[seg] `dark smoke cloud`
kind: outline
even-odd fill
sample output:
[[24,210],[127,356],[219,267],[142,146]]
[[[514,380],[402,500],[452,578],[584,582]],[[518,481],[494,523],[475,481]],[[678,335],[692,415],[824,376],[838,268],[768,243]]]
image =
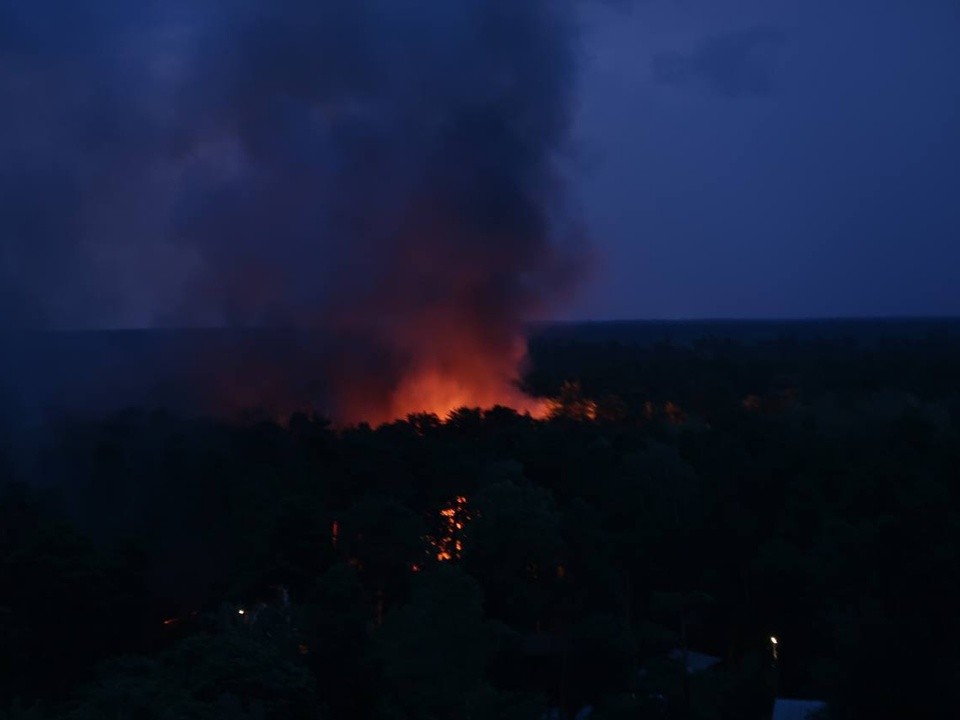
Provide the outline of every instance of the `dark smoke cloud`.
[[562,169],[576,56],[577,34],[575,0],[280,0],[151,2],[0,0],[0,212],[0,325],[35,327],[296,325],[347,336],[400,367],[430,335],[471,327],[477,345],[497,353],[513,341],[522,320],[545,310],[571,288],[583,258],[575,217],[564,198]]
[[413,294],[444,291],[419,287],[418,271],[447,253],[455,276],[467,266],[490,266],[475,303],[501,303],[504,293],[525,305],[549,288],[558,258],[554,241],[563,228],[556,162],[566,133],[575,36],[572,2],[491,0],[394,2],[389,0],[139,3],[4,0],[0,17],[0,158],[0,267],[6,320],[72,325],[112,325],[132,322],[200,324],[315,319],[375,294],[382,284],[408,276]]

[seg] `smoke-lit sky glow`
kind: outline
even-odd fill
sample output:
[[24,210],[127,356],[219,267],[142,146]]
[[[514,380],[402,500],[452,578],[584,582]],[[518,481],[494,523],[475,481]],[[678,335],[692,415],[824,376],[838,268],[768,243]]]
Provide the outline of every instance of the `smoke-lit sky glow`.
[[581,318],[810,317],[960,314],[960,5],[954,0],[729,0],[647,0],[629,10],[591,12],[587,60],[581,70],[576,137],[584,172],[578,186],[600,260],[595,279],[582,293],[571,315]]

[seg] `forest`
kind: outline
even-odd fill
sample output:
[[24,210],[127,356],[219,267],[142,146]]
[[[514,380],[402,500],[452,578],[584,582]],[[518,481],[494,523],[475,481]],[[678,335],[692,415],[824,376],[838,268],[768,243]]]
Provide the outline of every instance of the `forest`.
[[[539,421],[504,408],[458,410],[445,419],[422,414],[378,427],[336,427],[320,415],[296,414],[280,422],[251,413],[242,420],[192,416],[158,408],[134,408],[102,418],[66,417],[48,423],[34,453],[21,452],[16,413],[0,413],[0,714],[3,720],[385,719],[397,720],[681,718],[685,720],[769,719],[775,697],[822,699],[832,720],[953,718],[960,703],[960,337],[935,333],[874,338],[781,336],[751,341],[709,334],[690,342],[637,342],[596,333],[543,333],[532,336],[524,390],[552,400],[550,418]],[[688,671],[693,656],[715,658],[709,668]]]

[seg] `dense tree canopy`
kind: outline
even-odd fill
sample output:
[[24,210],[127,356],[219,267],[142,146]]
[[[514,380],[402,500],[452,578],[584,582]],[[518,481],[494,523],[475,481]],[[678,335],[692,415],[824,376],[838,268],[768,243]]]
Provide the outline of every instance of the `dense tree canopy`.
[[[589,705],[595,718],[763,718],[775,696],[825,698],[833,718],[947,718],[958,707],[960,568],[960,346],[944,337],[872,344],[782,341],[749,345],[714,339],[685,347],[542,338],[534,343],[529,390],[556,398],[553,418],[542,423],[503,408],[457,411],[447,421],[424,415],[379,427],[335,428],[320,418],[298,415],[281,424],[193,419],[143,409],[99,420],[59,421],[45,436],[35,459],[14,462],[5,440],[0,449],[0,718],[386,718],[423,719],[571,717]],[[709,671],[686,675],[681,658],[696,651],[722,660]]]

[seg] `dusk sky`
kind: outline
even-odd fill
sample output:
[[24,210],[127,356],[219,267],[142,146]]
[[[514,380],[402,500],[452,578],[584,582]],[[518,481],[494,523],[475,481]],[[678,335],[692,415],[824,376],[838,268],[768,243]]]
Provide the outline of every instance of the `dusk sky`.
[[127,2],[0,3],[0,277],[0,326],[115,327],[296,321],[380,327],[385,309],[403,324],[449,306],[453,325],[494,317],[507,338],[524,319],[720,318],[959,315],[960,307],[960,5],[956,0],[553,0],[396,3],[392,0]]
[[576,137],[583,175],[577,184],[600,259],[594,278],[571,312],[581,318],[634,318],[960,315],[960,4],[954,0],[730,0],[648,0],[631,8],[592,12],[580,85]]

